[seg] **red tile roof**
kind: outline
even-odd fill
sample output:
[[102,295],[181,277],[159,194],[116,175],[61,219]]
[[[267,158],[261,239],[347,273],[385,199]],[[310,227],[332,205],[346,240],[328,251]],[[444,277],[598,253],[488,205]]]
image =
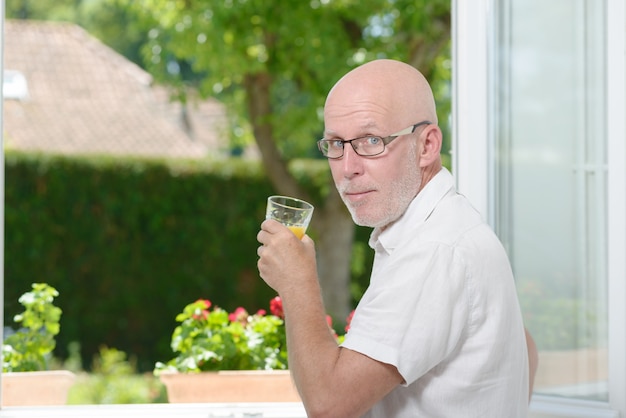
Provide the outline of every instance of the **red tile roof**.
[[31,150],[68,154],[94,154],[136,155],[156,157],[189,157],[196,158],[221,155],[229,142],[222,130],[226,126],[224,108],[213,99],[188,105],[193,134],[186,134],[180,122],[181,106],[177,103],[169,103],[165,89],[153,85],[149,74],[102,43],[74,24],[53,22],[7,20],[5,24],[4,49],[4,68],[21,72],[27,80],[29,96],[23,100],[4,99],[4,144],[8,149]]

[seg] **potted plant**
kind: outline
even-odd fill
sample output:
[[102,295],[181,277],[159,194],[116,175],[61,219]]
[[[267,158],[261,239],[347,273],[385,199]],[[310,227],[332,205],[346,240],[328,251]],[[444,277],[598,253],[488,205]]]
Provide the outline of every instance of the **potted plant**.
[[58,370],[52,371],[48,370],[48,361],[56,344],[55,337],[60,331],[59,321],[62,311],[53,302],[58,293],[56,289],[44,283],[33,283],[32,291],[24,293],[19,299],[19,303],[24,306],[25,311],[13,317],[16,323],[21,324],[21,328],[6,337],[2,347],[2,406],[29,405],[56,405],[65,404],[67,400],[67,394],[76,376],[68,371]]
[[286,343],[281,300],[277,297],[270,301],[270,315],[263,309],[251,315],[241,307],[230,313],[217,306],[213,307],[209,300],[201,299],[186,306],[175,320],[180,323],[173,332],[171,346],[177,356],[165,363],[158,362],[155,367],[155,373],[166,386],[169,402],[296,402],[300,401],[288,371]]

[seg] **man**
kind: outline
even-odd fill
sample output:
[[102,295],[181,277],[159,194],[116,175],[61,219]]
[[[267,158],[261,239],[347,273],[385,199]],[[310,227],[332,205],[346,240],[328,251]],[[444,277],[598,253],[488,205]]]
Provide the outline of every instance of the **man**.
[[278,222],[267,220],[261,225],[258,267],[262,278],[281,295],[285,315],[290,369],[309,417],[525,417],[528,409],[529,368],[525,334],[509,262],[500,242],[464,197],[455,192],[452,175],[441,165],[442,134],[439,130],[432,91],[424,77],[413,67],[393,60],[377,60],[356,68],[343,77],[329,93],[324,109],[325,133],[318,147],[328,159],[334,182],[355,223],[375,228],[369,243],[376,252],[370,284],[357,307],[344,343],[339,348],[328,330],[316,272],[314,242],[306,235],[301,241]]

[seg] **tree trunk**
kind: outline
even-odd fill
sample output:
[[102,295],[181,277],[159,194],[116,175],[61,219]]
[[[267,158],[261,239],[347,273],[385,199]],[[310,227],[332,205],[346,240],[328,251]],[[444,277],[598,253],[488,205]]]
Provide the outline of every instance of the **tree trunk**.
[[299,197],[307,201],[308,197],[298,184],[294,177],[289,172],[286,163],[282,157],[274,141],[273,132],[271,121],[272,111],[270,89],[273,81],[269,73],[258,73],[247,76],[245,80],[249,118],[252,125],[254,136],[260,151],[264,168],[271,183],[278,192],[285,195]]
[[[322,207],[315,207],[311,229],[317,238],[316,244],[318,271],[322,288],[322,294],[327,312],[340,323],[344,321],[350,309],[350,295],[349,291],[350,275],[350,262],[355,228],[350,216],[337,193],[333,190]],[[300,186],[288,170],[287,165],[275,144],[270,119],[272,111],[270,97],[271,75],[264,73],[249,76],[245,81],[249,114],[256,142],[261,153],[263,165],[271,183],[278,193],[309,200],[308,194]]]
[[351,265],[352,249],[355,232],[355,226],[349,213],[339,197],[337,192],[333,190],[327,199],[324,206],[314,218],[315,222],[312,226],[315,230],[318,273],[322,290],[323,298],[327,312],[333,317],[338,324],[345,324],[345,320],[351,309],[350,281],[351,277]]

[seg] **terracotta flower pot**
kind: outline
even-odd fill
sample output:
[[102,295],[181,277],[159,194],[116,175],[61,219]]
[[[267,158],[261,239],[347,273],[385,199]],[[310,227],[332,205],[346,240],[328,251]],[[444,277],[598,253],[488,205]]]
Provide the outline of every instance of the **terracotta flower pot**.
[[52,371],[14,372],[2,373],[1,377],[2,383],[2,406],[26,406],[49,405],[63,405],[67,403],[67,398],[69,390],[75,380],[75,376],[72,372],[61,370],[56,370]]
[[252,370],[250,371],[227,371],[192,373],[171,373],[165,372],[160,375],[160,379],[166,387],[169,403],[232,402],[301,402],[300,398],[292,381],[289,371],[277,370]]

